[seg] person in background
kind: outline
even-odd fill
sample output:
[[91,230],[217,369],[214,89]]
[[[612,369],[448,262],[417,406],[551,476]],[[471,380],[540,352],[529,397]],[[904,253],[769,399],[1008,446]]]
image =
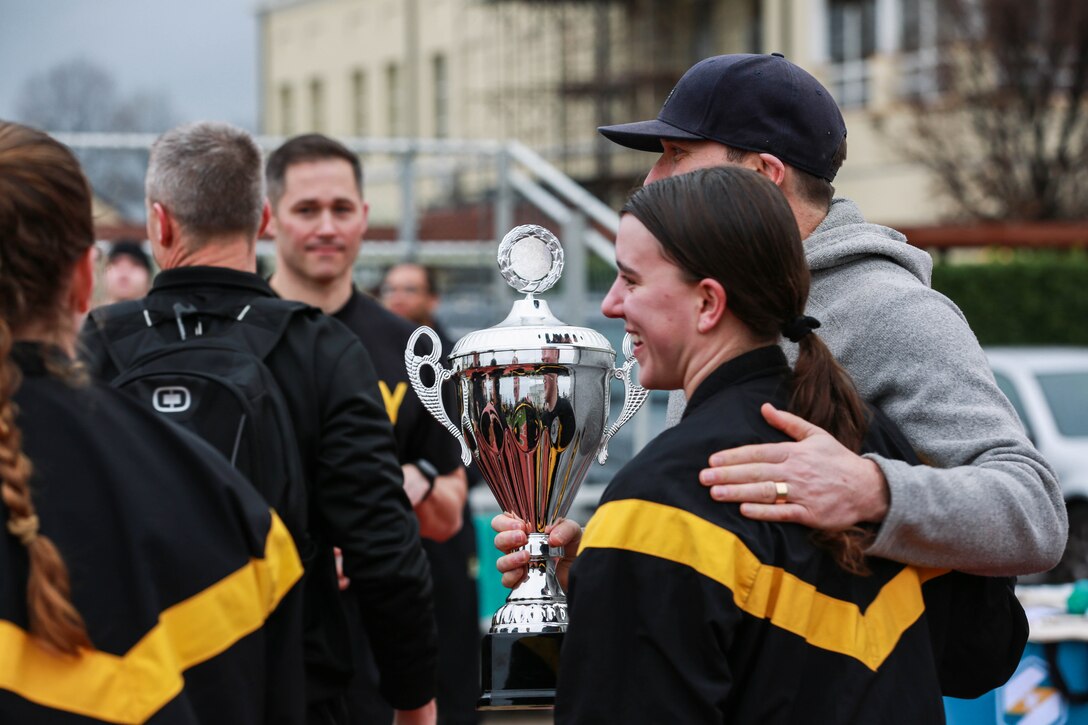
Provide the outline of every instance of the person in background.
[[75,357],[80,318],[89,310],[94,275],[91,191],[72,152],[46,135],[20,125],[0,122],[0,393],[0,554],[0,723],[154,722],[181,725],[214,722],[299,724],[305,722],[300,605],[302,565],[288,530],[243,477],[201,440],[155,416],[123,393],[87,380]]
[[[479,606],[477,583],[479,564],[476,540],[476,529],[470,505],[466,497],[460,531],[446,542],[424,542],[431,561],[437,601],[441,602],[439,611],[440,671],[448,673],[444,678],[450,685],[451,694],[456,692],[465,716],[457,722],[475,722],[475,715],[468,716],[469,708],[474,706],[479,684],[477,677],[481,634],[478,620]],[[379,289],[382,303],[386,308],[417,325],[428,325],[438,334],[444,352],[448,355],[454,344],[435,316],[442,300],[435,270],[431,267],[412,262],[403,262],[390,267],[385,274]],[[473,462],[466,469],[470,489],[484,480]],[[447,401],[447,410],[456,410],[456,403]],[[448,395],[455,395],[455,389],[450,381]],[[440,679],[440,693],[444,683]]]
[[[383,401],[395,435],[405,490],[418,518],[434,584],[439,643],[437,703],[440,723],[476,723],[478,613],[473,605],[474,583],[469,580],[464,559],[451,559],[449,552],[459,545],[450,543],[463,528],[467,503],[467,480],[456,441],[425,409],[409,383],[404,360],[405,348],[415,326],[383,308],[381,304],[355,287],[351,273],[366,231],[368,208],[363,198],[362,166],[357,155],[333,139],[314,133],[291,138],[269,156],[265,169],[272,214],[270,232],[276,243],[276,270],[269,284],[282,297],[312,304],[348,327],[365,346],[374,362]],[[353,649],[361,667],[351,687],[350,706],[353,723],[387,723],[393,713],[380,692],[367,633],[357,630],[352,635]],[[346,596],[358,585],[349,582]]]
[[419,325],[428,325],[437,331],[445,346],[449,339],[434,316],[440,304],[440,295],[437,285],[437,278],[433,268],[412,262],[404,262],[392,266],[386,271],[379,289],[381,302],[389,310]]
[[[233,324],[255,307],[282,309],[277,342],[262,360],[282,392],[299,448],[306,516],[291,533],[306,544],[305,612],[307,708],[310,723],[346,723],[346,695],[355,667],[349,645],[349,626],[365,627],[373,646],[384,698],[396,709],[398,723],[434,723],[434,686],[437,651],[430,572],[396,459],[395,443],[369,355],[356,336],[315,308],[285,303],[256,272],[256,241],[269,219],[259,148],[248,133],[227,124],[205,122],[178,127],[160,136],[151,148],[147,181],[148,235],[160,269],[146,304],[173,311],[178,319],[150,332],[178,341],[184,338],[183,315],[187,315],[189,338],[198,340],[235,329]],[[108,330],[88,323],[82,337],[89,369],[99,378],[113,381],[120,373],[108,352]],[[336,546],[342,551],[344,573],[352,580],[352,612],[346,611],[337,583]],[[135,307],[129,317],[116,322],[129,330],[141,330],[146,315]]]
[[150,260],[140,243],[132,241],[119,241],[112,245],[107,256],[104,274],[105,289],[104,304],[111,304],[127,300],[140,299],[146,295],[151,285],[152,268]]

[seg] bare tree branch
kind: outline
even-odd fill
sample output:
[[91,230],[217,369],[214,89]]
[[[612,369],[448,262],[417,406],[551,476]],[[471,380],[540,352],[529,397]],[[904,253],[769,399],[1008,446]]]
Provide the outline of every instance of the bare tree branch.
[[[97,132],[164,132],[177,122],[168,97],[158,93],[138,92],[126,97],[120,96],[113,78],[107,71],[89,60],[77,58],[63,62],[42,73],[27,78],[22,84],[16,100],[16,120],[52,132],[86,131]],[[146,168],[146,152],[137,150],[77,150],[81,163],[98,197],[117,208],[128,218],[140,218],[143,213],[143,181]]]
[[941,58],[939,99],[919,98],[906,101],[909,132],[897,144],[907,156],[931,170],[939,189],[953,201],[964,216],[982,220],[1019,219],[1085,219],[1088,209],[1088,4],[1075,0],[941,0],[940,9],[943,23],[939,52]]

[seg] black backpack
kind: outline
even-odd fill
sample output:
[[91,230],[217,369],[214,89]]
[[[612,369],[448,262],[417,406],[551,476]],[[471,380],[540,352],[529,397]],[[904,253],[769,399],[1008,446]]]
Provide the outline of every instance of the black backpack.
[[187,428],[217,449],[248,479],[284,521],[302,552],[306,529],[306,488],[298,445],[286,399],[264,360],[279,342],[294,315],[313,309],[305,304],[267,297],[255,297],[237,309],[198,309],[191,305],[152,297],[96,309],[90,315],[102,334],[107,353],[119,373],[111,382],[165,418]]

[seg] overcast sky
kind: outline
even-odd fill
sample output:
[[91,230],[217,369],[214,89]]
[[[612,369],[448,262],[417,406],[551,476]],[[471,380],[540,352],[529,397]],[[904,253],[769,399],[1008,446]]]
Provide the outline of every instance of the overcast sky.
[[18,91],[26,79],[68,59],[87,58],[113,74],[120,95],[127,96],[138,91],[162,92],[169,100],[180,121],[223,120],[257,131],[257,57],[255,0],[6,0],[0,0],[0,118],[13,118]]

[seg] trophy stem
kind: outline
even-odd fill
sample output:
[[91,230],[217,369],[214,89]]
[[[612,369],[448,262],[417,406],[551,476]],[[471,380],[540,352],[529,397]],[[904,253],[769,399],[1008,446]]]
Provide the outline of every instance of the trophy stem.
[[476,707],[486,710],[550,708],[554,705],[555,689],[562,638],[567,626],[567,611],[566,598],[555,575],[555,560],[563,554],[562,549],[549,547],[546,534],[532,533],[523,549],[529,551],[528,575],[512,590],[505,603],[493,617],[491,631],[482,641],[482,695]]
[[492,620],[491,632],[525,633],[564,632],[568,623],[566,597],[555,575],[555,562],[563,553],[561,548],[549,547],[547,534],[531,533],[527,544],[519,550],[527,550],[530,555],[527,575],[509,594],[505,604],[497,610]]

